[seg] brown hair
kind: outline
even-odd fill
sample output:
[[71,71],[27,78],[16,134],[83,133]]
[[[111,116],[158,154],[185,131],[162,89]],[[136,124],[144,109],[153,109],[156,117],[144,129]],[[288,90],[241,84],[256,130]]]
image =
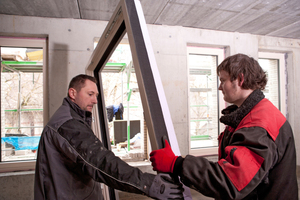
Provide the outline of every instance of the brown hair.
[[244,81],[242,85],[243,90],[244,89],[253,89],[251,90],[259,89],[264,90],[267,83],[267,80],[266,73],[261,67],[257,61],[251,57],[248,56],[243,54],[237,54],[226,58],[217,68],[217,72],[218,76],[222,70],[226,71],[229,74],[231,82],[232,81],[236,80],[242,73],[244,76]]
[[[72,80],[70,82],[68,89],[73,88],[78,92],[85,86],[85,81],[88,80],[89,80],[95,83],[96,85],[97,83],[97,82],[95,78],[91,76],[83,74],[80,74],[72,78]],[[69,97],[69,92],[68,95]]]

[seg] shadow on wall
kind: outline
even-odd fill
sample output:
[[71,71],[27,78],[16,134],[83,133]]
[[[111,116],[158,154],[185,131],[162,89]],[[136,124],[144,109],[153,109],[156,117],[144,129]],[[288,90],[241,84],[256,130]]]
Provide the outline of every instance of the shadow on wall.
[[69,82],[68,77],[69,71],[69,54],[71,53],[68,48],[68,45],[56,43],[52,44],[54,45],[49,45],[49,54],[48,58],[49,68],[48,68],[46,73],[48,74],[48,84],[49,90],[48,94],[49,104],[49,116],[50,118],[62,103],[63,99],[63,98],[67,96],[67,90]]

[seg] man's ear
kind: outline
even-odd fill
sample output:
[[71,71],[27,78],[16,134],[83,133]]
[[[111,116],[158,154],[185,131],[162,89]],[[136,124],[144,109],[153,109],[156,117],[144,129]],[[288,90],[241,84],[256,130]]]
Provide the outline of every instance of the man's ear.
[[244,82],[244,74],[240,73],[238,76],[238,84],[241,88]]
[[76,90],[73,88],[69,88],[68,92],[69,94],[70,99],[73,100],[75,99],[76,94]]

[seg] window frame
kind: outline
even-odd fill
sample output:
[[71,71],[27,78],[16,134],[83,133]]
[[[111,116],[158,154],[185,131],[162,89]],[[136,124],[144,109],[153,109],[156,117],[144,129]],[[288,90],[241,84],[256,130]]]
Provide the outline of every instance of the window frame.
[[285,62],[285,53],[267,52],[259,51],[258,54],[258,58],[261,59],[275,59],[279,60],[278,65],[279,63],[278,70],[278,82],[279,86],[278,87],[279,91],[278,96],[279,94],[279,109],[284,116],[286,117],[287,111],[287,89],[286,91],[287,85],[287,72]]
[[[160,149],[164,147],[164,138],[168,139],[175,154],[180,156],[180,152],[169,109],[160,77],[145,20],[140,1],[136,0],[120,0],[98,43],[86,67],[86,74],[93,76],[98,80],[97,84],[99,93],[98,98],[98,102],[92,111],[93,115],[95,119],[92,128],[96,136],[98,136],[106,147],[110,149],[109,135],[107,126],[107,119],[105,107],[101,77],[99,74],[123,37],[127,33],[132,56],[133,64],[134,65],[143,107],[144,115],[148,131],[148,135],[150,139],[152,150]],[[116,194],[114,189],[103,186],[104,199],[116,199]],[[184,192],[186,196],[191,196],[187,187]]]
[[[168,133],[170,142],[174,151],[180,150],[175,148],[178,145],[174,129],[170,114],[156,62],[143,13],[141,5],[139,1],[121,0],[105,29],[86,67],[86,74],[94,76],[99,80],[99,69],[103,68],[117,46],[125,34],[127,32],[129,44],[131,49],[133,62],[135,69],[138,82],[146,120],[151,144],[153,150],[165,147],[164,146],[164,142],[159,137],[161,132]],[[107,132],[104,127],[102,130],[100,126],[106,127],[106,114],[102,98],[99,94],[98,103],[95,107],[95,119],[100,121],[94,128],[95,134],[103,134],[103,132]],[[100,95],[102,92],[101,81],[98,85]],[[103,142],[109,143],[105,137],[103,137]],[[96,118],[104,118],[100,120]]]
[[[199,54],[204,55],[217,56],[217,65],[219,65],[225,58],[225,48],[219,47],[210,47],[204,46],[206,47],[191,45],[187,45],[187,61],[188,59],[189,54]],[[218,146],[216,147],[204,147],[195,149],[191,149],[191,143],[190,122],[190,87],[189,78],[188,79],[188,111],[189,121],[188,125],[189,137],[189,155],[200,156],[217,155],[218,153]],[[219,119],[221,115],[221,111],[226,107],[226,103],[223,98],[223,93],[218,90],[219,84],[219,80],[217,75],[217,87],[218,109],[218,117]],[[223,131],[225,127],[222,123],[218,122],[218,135]],[[187,64],[187,68],[188,76],[189,77],[189,64]]]
[[[42,48],[43,50],[43,124],[45,125],[48,121],[49,117],[48,113],[49,113],[47,96],[48,86],[46,70],[47,68],[47,37],[14,37],[0,36],[0,46],[10,47],[33,48]],[[27,161],[18,161],[4,162],[0,162],[0,173],[8,172],[21,171],[26,171],[35,170],[35,168],[36,160],[29,160]]]

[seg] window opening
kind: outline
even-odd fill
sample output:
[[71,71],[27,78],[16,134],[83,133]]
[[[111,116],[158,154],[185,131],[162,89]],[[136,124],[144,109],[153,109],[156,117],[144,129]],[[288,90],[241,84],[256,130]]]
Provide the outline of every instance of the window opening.
[[194,150],[208,148],[212,150],[205,153],[214,154],[218,146],[218,136],[220,132],[219,114],[221,110],[219,107],[220,103],[225,108],[225,101],[219,97],[218,84],[218,79],[216,71],[217,66],[224,58],[224,53],[223,49],[205,48],[188,46],[188,60],[189,82],[189,115],[190,121],[189,125],[190,133],[190,148],[191,154]]
[[31,160],[36,158],[36,153],[40,137],[43,127],[43,48],[11,47],[3,47],[1,49],[1,162],[21,160]]
[[286,102],[285,91],[286,81],[285,62],[284,53],[277,53],[259,52],[259,57],[258,61],[260,65],[266,73],[268,81],[264,91],[263,92],[266,98],[270,100],[274,105],[276,107],[285,115]]
[[145,121],[143,115],[143,110],[135,70],[133,65],[130,47],[125,35],[122,41],[118,45],[101,72],[101,77],[108,122],[109,137],[112,151],[123,160],[130,161],[138,161],[147,159],[147,131],[144,130]]
[[279,96],[279,86],[278,88],[279,83],[278,76],[279,76],[278,72],[279,64],[279,60],[277,59],[272,59],[260,58],[258,61],[261,66],[266,73],[266,74],[268,81],[266,86],[263,92],[266,98],[270,100],[278,109],[280,109]]

